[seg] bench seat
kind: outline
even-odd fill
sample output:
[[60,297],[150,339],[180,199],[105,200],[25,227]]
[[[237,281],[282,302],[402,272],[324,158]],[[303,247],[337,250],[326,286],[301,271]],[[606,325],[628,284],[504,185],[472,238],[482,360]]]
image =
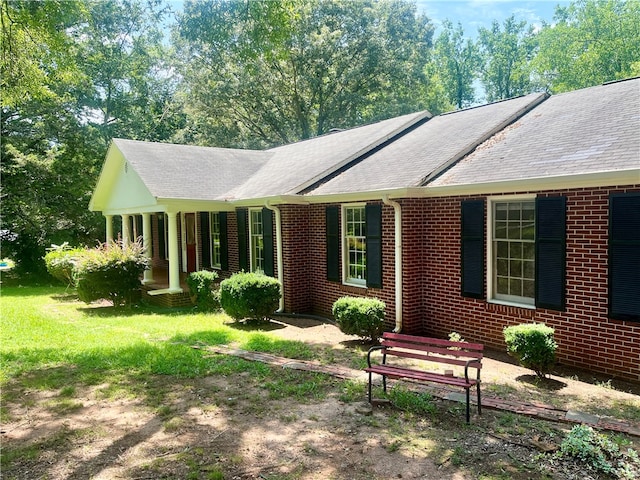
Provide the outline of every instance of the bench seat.
[[[465,342],[458,342],[434,338],[384,332],[380,345],[369,348],[367,359],[368,366],[364,369],[368,374],[369,378],[368,393],[368,401],[372,403],[372,374],[378,374],[382,376],[384,392],[388,391],[386,379],[410,379],[414,381],[426,383],[435,383],[463,388],[466,393],[466,422],[470,423],[470,391],[471,387],[476,387],[478,413],[481,414],[480,372],[481,371],[484,345]],[[430,364],[440,364],[464,367],[464,376],[455,376],[452,372],[446,373],[439,373],[421,367]],[[389,362],[389,358],[408,359],[419,365],[408,366]],[[373,361],[375,352],[381,352],[381,361],[377,363]],[[469,375],[469,369],[476,369],[475,378]]]

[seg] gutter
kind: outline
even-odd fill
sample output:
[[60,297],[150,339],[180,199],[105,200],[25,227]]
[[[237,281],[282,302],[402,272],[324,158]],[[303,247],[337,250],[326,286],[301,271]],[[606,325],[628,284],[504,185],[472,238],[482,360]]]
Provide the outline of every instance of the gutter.
[[281,210],[276,206],[271,205],[269,199],[265,203],[265,207],[275,213],[276,221],[276,252],[277,262],[278,280],[280,283],[282,290],[278,310],[274,313],[282,313],[284,310],[284,283],[283,260],[282,237]]
[[402,319],[403,301],[403,294],[402,296],[403,286],[402,257],[402,223],[401,206],[398,202],[390,200],[387,194],[382,197],[383,204],[394,207],[394,229],[395,261],[395,294],[396,314],[395,327],[393,332],[400,333],[402,329],[403,317]]

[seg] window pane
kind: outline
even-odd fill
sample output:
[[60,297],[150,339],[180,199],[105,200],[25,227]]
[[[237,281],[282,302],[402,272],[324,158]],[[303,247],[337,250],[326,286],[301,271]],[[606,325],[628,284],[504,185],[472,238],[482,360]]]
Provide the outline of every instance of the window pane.
[[528,304],[532,303],[535,295],[535,202],[528,201],[524,202],[506,202],[493,204],[495,217],[493,228],[494,236],[494,278],[496,298],[510,301],[523,302]]
[[498,277],[497,282],[497,293],[506,295],[510,293],[508,287],[509,283],[507,277]]
[[509,270],[508,271],[509,265],[509,263],[507,259],[498,259],[496,265],[497,271],[497,275],[502,276],[508,276]]
[[509,254],[509,243],[507,242],[497,242],[497,256],[500,258],[508,258]]
[[535,262],[531,261],[524,261],[523,264],[523,277],[527,279],[534,279],[535,277]]

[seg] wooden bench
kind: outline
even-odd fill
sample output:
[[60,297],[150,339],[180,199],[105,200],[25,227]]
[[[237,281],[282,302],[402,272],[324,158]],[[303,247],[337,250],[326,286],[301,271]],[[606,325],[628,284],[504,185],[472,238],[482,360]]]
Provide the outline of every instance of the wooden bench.
[[[368,396],[369,403],[372,403],[372,373],[382,374],[384,391],[387,392],[387,378],[394,379],[406,378],[419,382],[430,382],[460,387],[466,390],[466,423],[470,424],[470,389],[475,386],[477,391],[477,400],[478,414],[481,414],[480,374],[484,346],[480,344],[464,342],[457,342],[433,338],[385,332],[380,344],[369,349],[367,357],[368,367],[364,370],[369,373]],[[451,370],[440,373],[413,366],[398,365],[399,362],[387,363],[389,356],[438,363],[448,365],[464,367],[464,375],[455,376]],[[372,363],[372,354],[377,351],[382,353],[381,363]],[[476,369],[475,379],[469,376],[469,369]]]

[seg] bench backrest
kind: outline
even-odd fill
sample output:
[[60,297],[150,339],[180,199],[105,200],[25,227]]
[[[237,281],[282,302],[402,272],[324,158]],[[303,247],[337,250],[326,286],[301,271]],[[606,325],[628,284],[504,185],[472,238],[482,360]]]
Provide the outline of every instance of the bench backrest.
[[384,347],[382,352],[388,355],[394,355],[400,357],[422,360],[461,366],[465,366],[469,360],[478,360],[472,363],[473,368],[481,368],[481,361],[483,357],[484,345],[475,343],[450,341],[448,340],[394,333],[390,332],[384,332],[381,344]]

